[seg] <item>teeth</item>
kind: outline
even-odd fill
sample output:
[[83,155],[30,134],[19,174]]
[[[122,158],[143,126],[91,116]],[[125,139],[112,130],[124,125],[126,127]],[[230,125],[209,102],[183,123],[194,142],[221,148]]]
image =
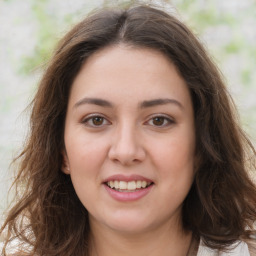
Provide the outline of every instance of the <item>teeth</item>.
[[114,188],[119,189],[119,182],[118,181],[114,181]]
[[137,188],[141,188],[141,184],[142,182],[141,181],[137,181],[136,184],[136,185]]
[[130,181],[129,183],[128,181],[127,189],[130,190],[135,190],[136,188],[136,182],[134,181]]
[[141,183],[141,187],[144,188],[146,188],[147,184],[147,182],[146,181],[142,181]]
[[107,185],[111,188],[118,190],[126,190],[133,191],[137,189],[145,188],[151,184],[151,182],[147,182],[143,180],[133,181],[125,182],[127,181],[120,181],[114,180],[116,181],[111,181],[107,182]]
[[112,188],[114,188],[114,181],[110,181],[108,185]]
[[119,189],[120,189],[126,190],[127,188],[127,184],[128,186],[127,182],[123,181],[120,181],[119,184]]

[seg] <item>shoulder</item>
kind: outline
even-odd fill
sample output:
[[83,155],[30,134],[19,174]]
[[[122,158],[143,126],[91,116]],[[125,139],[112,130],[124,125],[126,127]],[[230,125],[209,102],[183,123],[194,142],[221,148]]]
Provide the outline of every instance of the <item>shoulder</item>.
[[250,241],[238,241],[233,245],[225,251],[221,251],[212,249],[208,247],[201,241],[200,242],[197,255],[198,256],[256,256],[255,246],[255,242],[254,244]]
[[[4,243],[5,242],[0,242],[0,253],[1,255],[12,256],[39,256],[32,253],[27,251],[29,250],[22,250],[22,242],[21,242],[17,239],[13,239],[8,245],[5,253],[3,253]],[[28,249],[29,247],[27,246],[26,248]]]
[[252,239],[245,241],[247,243],[250,254],[250,256],[256,256],[256,237],[253,239]]

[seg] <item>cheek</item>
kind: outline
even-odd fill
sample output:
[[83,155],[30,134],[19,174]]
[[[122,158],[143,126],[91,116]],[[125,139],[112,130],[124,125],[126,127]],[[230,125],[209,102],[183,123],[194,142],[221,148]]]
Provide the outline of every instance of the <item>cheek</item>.
[[[152,149],[151,153],[154,164],[158,171],[159,181],[164,184],[163,190],[171,191],[173,196],[175,193],[177,196],[184,197],[189,190],[194,178],[194,162],[195,158],[194,153],[194,142],[192,136],[190,141],[190,139],[183,139],[179,136],[168,139],[160,145],[156,143]],[[166,193],[166,196],[169,196],[169,193]]]
[[[95,193],[96,189],[100,186],[100,177],[101,173],[102,165],[105,159],[106,152],[104,143],[97,142],[97,143],[83,139],[80,136],[80,139],[71,140],[66,142],[67,151],[70,167],[70,174],[73,185],[79,198],[82,203],[86,208],[90,207],[91,202],[96,200],[97,193]],[[91,195],[94,194],[94,196]]]
[[194,154],[195,156],[194,144],[192,140],[188,141],[189,140],[182,140],[182,139],[178,137],[176,138],[172,138],[163,142],[162,144],[155,143],[154,148],[153,146],[150,154],[154,156],[155,162],[156,162],[161,165],[166,166],[171,166],[178,169],[182,168],[182,166],[187,166],[194,162]]
[[76,134],[76,136],[72,138],[72,137],[67,136],[66,139],[66,144],[65,142],[68,158],[69,158],[70,168],[79,170],[79,169],[88,170],[88,171],[95,166],[99,165],[104,159],[106,157],[107,151],[107,144],[105,140],[101,138],[102,139],[93,138],[92,136],[88,136]]

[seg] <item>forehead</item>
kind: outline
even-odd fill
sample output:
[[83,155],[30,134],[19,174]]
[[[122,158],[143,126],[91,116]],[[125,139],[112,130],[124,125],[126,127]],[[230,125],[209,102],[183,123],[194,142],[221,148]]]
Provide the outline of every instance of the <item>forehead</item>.
[[170,59],[162,53],[156,50],[145,48],[136,48],[124,45],[117,45],[105,48],[96,52],[87,59],[73,82],[71,92],[70,101],[78,100],[82,97],[101,97],[122,103],[124,99],[129,100],[134,99],[134,101],[142,100],[146,100],[154,98],[162,98],[168,96],[180,99],[182,102],[190,101],[190,95],[186,84],[184,80],[177,71],[175,66],[171,63]]

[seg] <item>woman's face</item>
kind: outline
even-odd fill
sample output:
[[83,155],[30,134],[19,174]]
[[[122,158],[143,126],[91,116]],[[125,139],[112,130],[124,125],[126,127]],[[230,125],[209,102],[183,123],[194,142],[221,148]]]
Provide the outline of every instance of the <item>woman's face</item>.
[[146,232],[166,224],[172,227],[181,225],[180,219],[182,204],[191,186],[194,176],[195,142],[195,133],[193,109],[188,88],[172,63],[158,51],[141,48],[134,48],[123,45],[119,45],[106,48],[95,53],[87,59],[74,81],[71,90],[66,118],[64,138],[66,150],[64,154],[63,172],[70,175],[76,192],[84,207],[88,210],[91,226],[129,233]]

